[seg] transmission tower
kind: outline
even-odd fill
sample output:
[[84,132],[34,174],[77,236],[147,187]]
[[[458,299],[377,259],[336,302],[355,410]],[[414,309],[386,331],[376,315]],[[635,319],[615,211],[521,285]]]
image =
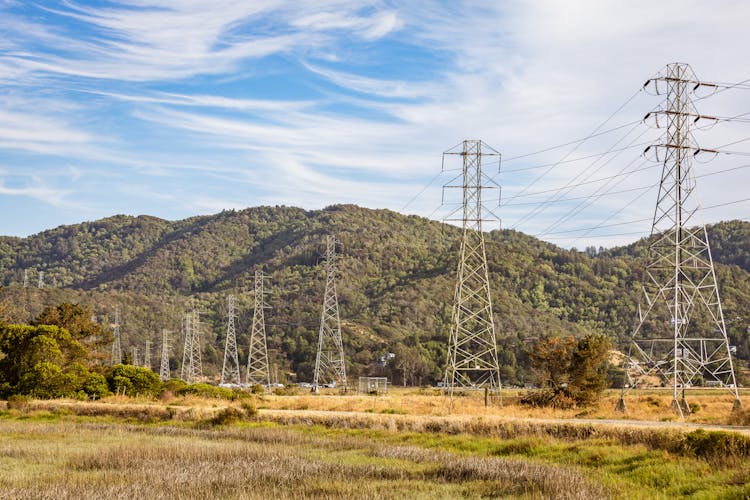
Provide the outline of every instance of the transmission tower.
[[132,358],[131,361],[133,366],[138,366],[138,349],[136,346],[132,346],[131,350],[132,354]]
[[169,357],[168,330],[163,329],[162,336],[162,347],[161,351],[160,372],[160,379],[163,381],[169,380],[171,376],[170,372]]
[[[453,395],[454,388],[483,387],[497,392],[501,387],[496,337],[482,223],[486,221],[498,219],[482,204],[482,192],[487,189],[499,190],[499,186],[482,171],[487,157],[499,165],[500,153],[478,140],[466,140],[444,154],[462,156],[462,174],[455,178],[456,184],[449,183],[445,188],[460,188],[463,194],[462,213],[460,218],[446,219],[462,223],[462,232],[453,307],[444,385]],[[489,214],[493,219],[484,219]]]
[[336,239],[329,234],[326,238],[326,253],[325,257],[326,273],[326,283],[319,334],[319,340],[314,373],[313,390],[317,391],[321,385],[338,385],[346,389],[347,382],[346,377],[345,362],[337,297],[335,284],[336,272]]
[[[692,168],[692,159],[699,150],[692,133],[693,124],[701,117],[695,108],[690,94],[701,85],[688,64],[669,64],[659,76],[648,81],[645,86],[654,89],[657,95],[666,95],[665,105],[648,115],[660,127],[666,126],[666,132],[660,143],[646,149],[663,166],[652,226],[649,253],[638,316],[627,364],[628,388],[646,385],[655,380],[671,385],[673,396],[672,407],[681,416],[691,411],[685,399],[685,388],[698,385],[726,387],[735,396],[735,407],[739,407],[740,402],[717,282],[705,225],[693,219],[700,207],[695,190],[696,186]],[[621,398],[617,408],[625,411],[625,400]]]
[[42,270],[38,271],[38,288],[40,289],[44,288],[44,271],[40,271]]
[[191,349],[189,354],[188,373],[188,377],[187,381],[190,383],[195,383],[203,376],[201,354],[200,329],[200,315],[198,311],[194,309],[192,313],[190,332],[192,338],[190,344]]
[[241,385],[240,372],[240,367],[237,349],[235,323],[235,295],[229,295],[227,299],[228,310],[227,317],[227,324],[225,350],[220,384],[230,383],[238,385]]
[[120,317],[119,308],[115,308],[114,334],[114,338],[112,346],[111,359],[113,365],[122,364],[121,336],[120,329]]
[[185,346],[183,354],[183,362],[181,372],[181,378],[191,384],[197,382],[202,376],[201,345],[200,340],[200,321],[199,314],[194,308],[192,313],[186,313],[184,322],[185,340]]
[[250,340],[246,378],[247,385],[265,384],[269,385],[270,381],[264,313],[264,309],[268,308],[265,302],[265,280],[267,279],[262,270],[256,270],[254,278],[254,310]]
[[28,270],[26,269],[24,269],[23,280],[23,287],[26,288],[28,287]]
[[190,313],[185,313],[183,320],[183,331],[185,340],[184,345],[180,377],[183,380],[187,381],[191,370],[189,366],[191,358],[192,348],[192,340],[191,321],[192,317]]
[[151,369],[151,363],[150,359],[151,343],[149,340],[146,340],[145,343],[144,357],[143,362],[143,366],[146,368]]

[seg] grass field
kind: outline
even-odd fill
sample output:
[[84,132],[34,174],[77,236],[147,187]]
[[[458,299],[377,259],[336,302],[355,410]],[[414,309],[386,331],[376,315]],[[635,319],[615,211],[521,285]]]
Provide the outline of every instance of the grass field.
[[[456,398],[449,412],[444,397],[416,390],[395,392],[388,396],[266,395],[234,402],[186,397],[160,402],[111,398],[103,402],[29,401],[0,411],[0,498],[578,498],[750,498],[750,437],[734,433],[613,425],[591,426],[569,421],[552,421],[557,414],[534,410],[536,418],[507,414],[522,411],[508,396],[503,407],[484,408],[480,396]],[[631,396],[632,401],[643,397],[646,408],[654,405],[648,397],[660,402],[668,395],[646,393]],[[722,407],[725,401],[707,401],[716,395],[711,393],[694,398],[708,406]],[[596,408],[586,418],[597,417]]]
[[[485,408],[483,394],[477,391],[455,396],[452,401],[436,389],[405,389],[395,388],[385,395],[376,396],[364,395],[338,396],[337,391],[315,395],[300,391],[291,396],[264,395],[259,403],[259,408],[278,409],[337,411],[356,411],[361,412],[443,416],[450,415],[488,415],[518,418],[561,418],[622,419],[668,421],[679,421],[678,417],[671,409],[672,396],[669,390],[648,390],[633,392],[626,396],[627,414],[614,411],[621,392],[613,390],[607,391],[599,403],[591,407],[565,410],[545,408],[534,408],[518,404],[521,390],[503,390],[499,401],[495,401]],[[735,398],[725,390],[697,390],[687,394],[687,400],[694,411],[685,418],[686,422],[713,424],[743,424],[732,411]],[[741,394],[744,409],[750,409],[750,389],[743,389]],[[750,419],[743,425],[750,425]]]

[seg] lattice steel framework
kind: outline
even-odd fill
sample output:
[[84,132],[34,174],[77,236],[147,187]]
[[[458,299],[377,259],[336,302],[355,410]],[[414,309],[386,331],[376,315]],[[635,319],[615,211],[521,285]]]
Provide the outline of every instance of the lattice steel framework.
[[170,370],[169,357],[169,347],[168,330],[163,328],[162,335],[162,344],[160,366],[160,379],[163,381],[169,380],[171,376]]
[[[673,394],[672,408],[681,416],[691,411],[685,399],[685,389],[697,385],[713,385],[727,388],[735,397],[735,405],[739,406],[739,397],[715,271],[705,226],[697,221],[696,212],[700,209],[692,167],[693,157],[700,151],[691,130],[695,121],[700,118],[691,99],[692,92],[701,85],[688,64],[669,64],[659,76],[648,81],[645,87],[655,89],[655,93],[667,96],[662,107],[646,116],[660,127],[666,126],[666,132],[659,144],[647,148],[663,166],[651,233],[649,257],[627,367],[628,387],[640,387],[656,380],[671,386]],[[625,411],[625,401],[621,398],[618,408]]]
[[313,390],[317,391],[320,386],[338,386],[346,389],[347,384],[345,363],[338,303],[335,283],[337,271],[336,264],[336,241],[334,236],[328,235],[326,239],[326,252],[325,256],[326,276],[326,282],[320,326],[318,347],[314,373]]
[[466,140],[444,154],[443,166],[447,155],[458,155],[462,157],[462,172],[455,180],[458,184],[447,184],[445,188],[460,188],[463,194],[462,217],[448,220],[462,222],[462,236],[459,255],[444,385],[452,393],[454,388],[487,387],[492,390],[499,390],[501,386],[497,346],[483,230],[483,222],[497,219],[493,212],[483,205],[482,192],[487,189],[499,190],[499,185],[483,173],[483,163],[490,160],[499,164],[500,154],[479,140]]
[[220,384],[230,383],[238,385],[241,385],[240,371],[240,367],[237,348],[235,322],[236,315],[235,310],[235,296],[230,294],[227,298],[227,323],[225,349]]
[[151,351],[151,342],[148,340],[145,341],[145,346],[143,363],[143,367],[146,368],[151,369],[151,361],[150,357]]
[[267,279],[262,270],[256,270],[254,277],[254,310],[248,355],[248,361],[246,375],[246,383],[249,385],[270,385],[270,373],[268,359],[264,310],[268,308],[265,302],[265,280]]
[[182,360],[180,371],[180,379],[187,380],[188,372],[188,366],[190,358],[190,354],[192,351],[192,346],[191,317],[190,313],[186,313],[183,318],[182,324],[182,328],[184,336],[184,344]]
[[190,313],[186,314],[185,319],[185,348],[183,354],[183,362],[181,378],[191,384],[196,382],[203,376],[202,367],[201,351],[200,332],[200,319],[199,312],[195,309]]
[[114,365],[122,363],[121,335],[120,328],[120,317],[119,308],[115,308],[114,333],[114,338],[112,346],[111,355],[111,359],[112,365]]

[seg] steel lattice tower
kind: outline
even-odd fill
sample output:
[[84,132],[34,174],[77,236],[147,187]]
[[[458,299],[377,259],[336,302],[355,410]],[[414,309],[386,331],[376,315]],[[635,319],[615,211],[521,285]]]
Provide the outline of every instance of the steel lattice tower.
[[151,369],[151,362],[150,358],[151,350],[151,342],[148,340],[146,340],[145,343],[144,357],[143,362],[143,366],[146,368]]
[[160,379],[163,381],[170,379],[169,351],[168,338],[168,331],[165,329],[163,329],[162,336],[162,344],[160,366]]
[[479,140],[466,140],[443,155],[460,155],[463,161],[462,174],[455,179],[461,183],[453,185],[449,183],[446,187],[463,189],[462,215],[461,219],[447,219],[462,222],[462,236],[459,255],[444,385],[452,395],[454,387],[485,387],[497,392],[501,387],[496,337],[482,224],[486,214],[495,215],[482,204],[482,191],[486,189],[499,189],[498,185],[482,172],[486,156],[499,162],[500,154]]
[[192,346],[191,317],[190,313],[186,313],[183,318],[182,326],[185,340],[184,343],[183,354],[180,373],[180,378],[183,380],[187,380],[188,374],[188,365],[190,358],[190,354],[192,351]]
[[346,390],[347,381],[339,312],[335,281],[337,271],[336,266],[336,241],[334,237],[329,235],[326,239],[326,282],[319,334],[319,339],[314,374],[313,391],[317,391],[321,385],[337,384]]
[[270,373],[268,359],[264,311],[267,307],[265,303],[265,281],[266,277],[262,270],[256,270],[254,280],[254,311],[251,332],[246,375],[246,383],[249,385],[270,385]]
[[191,332],[191,337],[188,370],[188,383],[195,383],[203,376],[202,367],[200,332],[200,315],[198,311],[194,309],[192,313],[190,332]]
[[114,338],[112,346],[111,357],[112,365],[122,364],[121,336],[120,329],[120,325],[119,308],[115,308],[114,334]]
[[132,346],[131,349],[132,358],[131,359],[131,363],[134,367],[138,365],[138,349],[136,346]]
[[[718,385],[729,389],[735,397],[735,408],[740,402],[717,282],[706,229],[695,217],[700,207],[695,190],[696,186],[692,169],[692,159],[699,150],[691,130],[694,122],[700,118],[692,102],[691,93],[701,85],[688,64],[669,64],[659,76],[648,81],[645,86],[652,85],[658,95],[666,95],[665,105],[646,116],[654,118],[659,127],[666,125],[666,132],[660,144],[647,148],[663,166],[651,233],[648,264],[646,268],[639,313],[626,369],[630,387],[637,387],[656,377],[672,386],[674,410],[681,416],[691,411],[685,400],[685,388],[697,385]],[[625,411],[625,401],[621,398],[617,408]]]
[[42,270],[38,271],[38,283],[37,285],[39,289],[45,288],[44,287],[44,271],[40,271]]
[[227,313],[227,324],[225,349],[220,384],[231,383],[241,385],[240,372],[240,367],[237,349],[235,323],[235,295],[229,295],[227,299],[228,312]]
[[195,309],[190,313],[186,313],[184,321],[185,339],[185,344],[183,354],[183,362],[181,370],[181,378],[191,384],[197,382],[202,376],[201,344],[200,341],[200,321],[199,314]]

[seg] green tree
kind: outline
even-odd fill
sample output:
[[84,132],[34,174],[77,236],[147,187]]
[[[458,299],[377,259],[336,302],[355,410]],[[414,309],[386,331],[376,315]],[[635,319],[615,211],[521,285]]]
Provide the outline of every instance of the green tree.
[[93,313],[88,306],[69,302],[64,302],[56,306],[49,306],[44,309],[41,314],[34,319],[31,324],[35,326],[48,325],[54,325],[67,330],[73,339],[82,344],[89,352],[89,360],[102,362],[107,356],[106,349],[112,341],[112,331],[95,321]]
[[129,395],[138,395],[155,397],[159,395],[163,389],[163,385],[158,376],[149,369],[131,365],[119,364],[112,367],[107,373],[106,378],[110,389],[114,392],[124,392]]
[[85,348],[72,338],[69,332],[65,329],[50,325],[31,326],[25,325],[5,325],[0,327],[0,372],[0,396],[8,396],[14,394],[28,394],[39,398],[101,396],[108,392],[106,388],[100,386],[101,376],[90,372],[83,363],[87,355]]
[[611,342],[606,336],[593,332],[577,340],[573,337],[548,337],[537,340],[529,351],[534,379],[539,386],[538,390],[530,392],[523,396],[522,402],[533,405],[565,408],[589,405],[597,400],[607,385],[608,359]]

